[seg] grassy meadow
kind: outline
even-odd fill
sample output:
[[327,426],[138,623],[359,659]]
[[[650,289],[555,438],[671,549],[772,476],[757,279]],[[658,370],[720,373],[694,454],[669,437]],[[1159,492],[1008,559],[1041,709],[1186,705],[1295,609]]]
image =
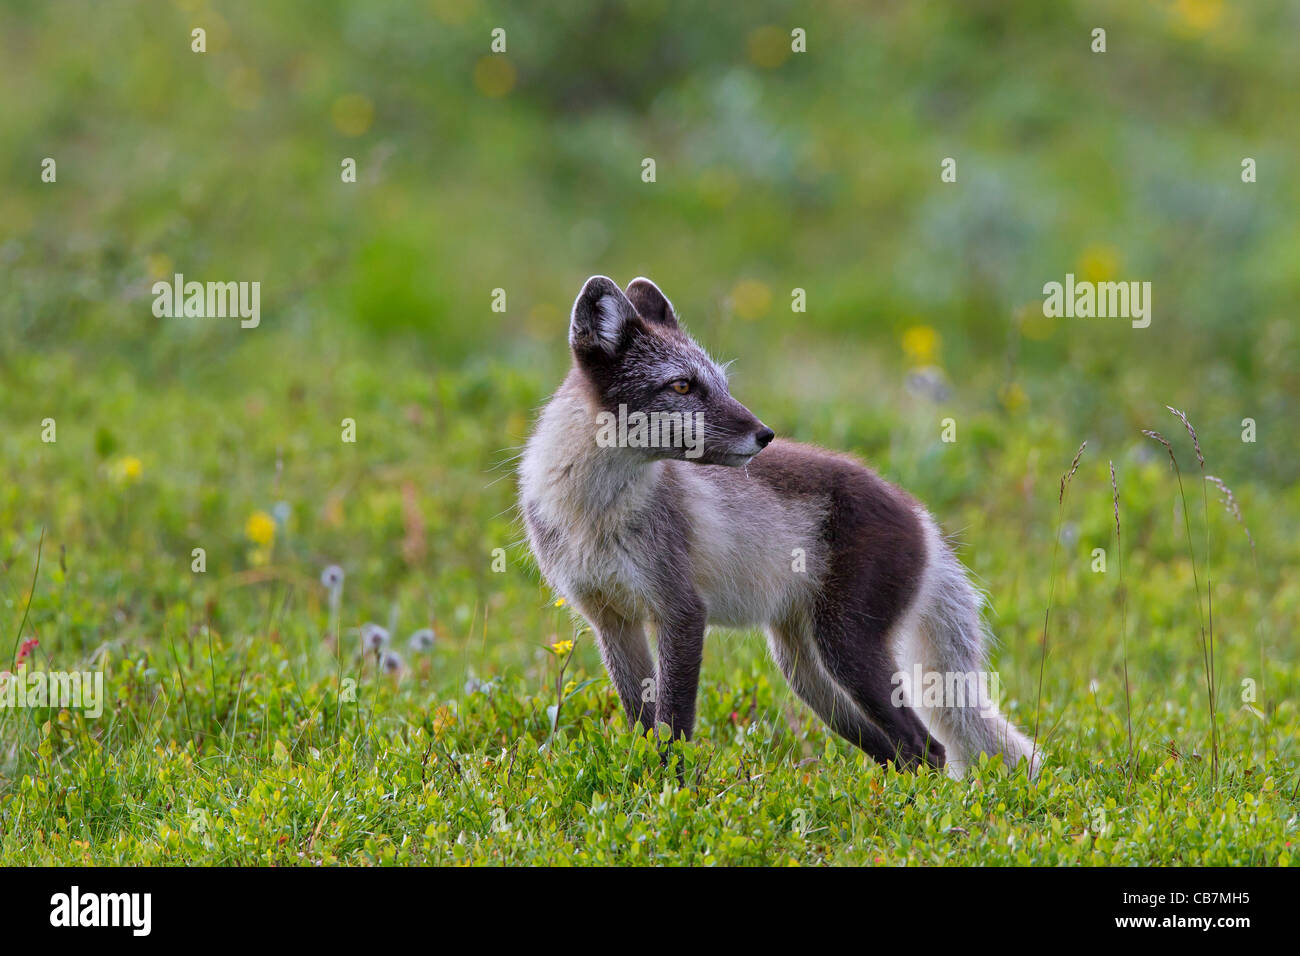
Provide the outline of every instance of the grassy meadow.
[[[1289,865],[1297,860],[1300,576],[1300,464],[1295,453],[1300,240],[1294,3],[1174,2],[692,5],[674,0],[535,6],[462,0],[369,4],[14,0],[0,14],[0,467],[0,670],[102,672],[103,711],[0,706],[0,861],[7,864]],[[981,765],[964,780],[880,768],[832,734],[792,695],[756,633],[712,631],[706,646],[696,737],[663,766],[655,743],[628,731],[589,630],[540,580],[515,510],[514,462],[537,409],[567,370],[567,310],[585,278],[651,276],[712,355],[732,360],[732,392],[781,435],[854,453],[928,504],[988,596],[1006,712],[1048,755],[1042,775]],[[1152,324],[1043,316],[1043,284],[1066,277],[1152,282]],[[260,320],[155,316],[153,285],[179,273],[194,281],[260,281]],[[391,629],[393,657],[362,647],[369,623]],[[1107,52],[1091,52],[1095,26],[1107,29]],[[426,627],[432,648],[407,646]]]

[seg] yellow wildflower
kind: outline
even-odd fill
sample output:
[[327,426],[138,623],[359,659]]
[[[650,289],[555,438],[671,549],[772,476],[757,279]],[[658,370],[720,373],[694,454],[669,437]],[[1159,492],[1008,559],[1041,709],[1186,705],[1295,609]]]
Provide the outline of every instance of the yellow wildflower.
[[1014,413],[1019,411],[1028,401],[1028,397],[1024,389],[1019,383],[1011,382],[1003,385],[999,392],[1000,401],[1008,412]]
[[923,365],[932,363],[937,353],[941,339],[939,334],[934,328],[924,325],[909,327],[902,335],[901,343],[904,352],[910,360],[917,364]]
[[768,69],[776,68],[786,61],[792,52],[790,38],[783,29],[772,26],[762,26],[752,31],[747,38],[747,49],[749,60],[757,66]]
[[253,542],[264,547],[273,543],[276,531],[275,521],[269,514],[264,511],[259,510],[252,513],[247,520],[245,527],[245,534]]
[[334,125],[342,134],[352,137],[360,136],[370,128],[374,115],[374,107],[372,101],[362,94],[350,93],[339,97],[332,103],[331,112]]
[[475,64],[473,71],[473,82],[479,92],[490,98],[500,98],[509,93],[516,85],[517,71],[513,64],[502,54],[484,55]]
[[1197,33],[1207,32],[1213,29],[1222,17],[1223,11],[1223,0],[1176,0],[1173,8],[1180,24],[1186,32]]
[[1075,269],[1078,279],[1090,282],[1099,282],[1112,281],[1116,278],[1120,264],[1120,253],[1112,246],[1104,244],[1094,244],[1087,247],[1081,255]]
[[143,465],[139,458],[132,456],[125,456],[115,460],[108,465],[107,472],[112,481],[119,485],[131,484],[139,481],[143,471]]
[[742,319],[753,320],[760,318],[768,312],[772,302],[772,292],[768,285],[757,279],[742,279],[734,287],[731,294],[732,303],[736,315]]

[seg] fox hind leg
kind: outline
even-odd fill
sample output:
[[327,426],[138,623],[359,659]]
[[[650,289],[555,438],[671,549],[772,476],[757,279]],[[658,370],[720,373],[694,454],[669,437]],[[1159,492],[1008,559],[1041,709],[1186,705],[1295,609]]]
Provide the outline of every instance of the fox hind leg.
[[819,630],[817,637],[827,669],[861,709],[889,737],[899,765],[911,768],[925,762],[936,768],[945,766],[946,756],[943,745],[932,736],[917,714],[908,706],[895,706],[892,677],[897,667],[883,639],[840,630],[832,631]]
[[[892,760],[900,767],[917,765],[922,753],[913,742],[910,746],[902,745],[898,734],[888,734],[868,717],[850,695],[827,671],[823,665],[809,623],[795,619],[774,625],[769,631],[769,649],[793,691],[837,734],[862,750],[882,765]],[[930,750],[930,759],[942,761],[942,749],[935,743]],[[925,740],[924,727],[919,727],[919,740]],[[916,738],[918,728],[912,728],[911,736]]]

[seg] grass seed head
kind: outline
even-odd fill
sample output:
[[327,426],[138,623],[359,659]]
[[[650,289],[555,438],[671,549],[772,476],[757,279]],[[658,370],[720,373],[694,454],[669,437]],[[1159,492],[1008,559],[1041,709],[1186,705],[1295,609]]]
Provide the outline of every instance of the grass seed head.
[[1118,490],[1116,473],[1113,461],[1109,461],[1110,476],[1113,496],[1113,506],[1117,537],[1120,535],[1120,520]]
[[1204,469],[1205,461],[1199,443],[1197,433],[1185,414],[1181,411],[1170,406],[1165,407],[1180,420],[1191,437],[1193,441],[1195,453],[1201,468]]
[[1177,469],[1177,462],[1170,442],[1160,433],[1154,430],[1143,429],[1142,434],[1160,443],[1166,450],[1170,458],[1172,465]]
[[1080,462],[1082,454],[1087,445],[1086,439],[1080,446],[1073,459],[1069,471],[1062,476],[1058,496],[1058,504],[1063,504],[1064,493],[1070,481],[1076,472]]
[[1221,478],[1211,475],[1206,475],[1205,480],[1214,486],[1220,493],[1220,501],[1228,512],[1243,529],[1252,548],[1254,548],[1253,536],[1245,522],[1238,502],[1232,491]]

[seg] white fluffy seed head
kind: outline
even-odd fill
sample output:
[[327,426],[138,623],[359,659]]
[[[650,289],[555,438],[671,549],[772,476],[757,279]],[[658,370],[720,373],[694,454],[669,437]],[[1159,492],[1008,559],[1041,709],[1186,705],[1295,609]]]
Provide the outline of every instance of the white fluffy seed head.
[[332,564],[323,569],[321,576],[321,584],[331,591],[335,591],[342,586],[344,578],[344,572],[342,568],[336,564]]
[[435,631],[431,628],[423,628],[412,633],[408,641],[408,647],[415,652],[420,652],[430,650],[434,645],[436,638]]
[[390,641],[390,635],[387,629],[373,623],[368,623],[363,626],[361,634],[362,640],[362,645],[365,650],[377,652],[387,647]]

